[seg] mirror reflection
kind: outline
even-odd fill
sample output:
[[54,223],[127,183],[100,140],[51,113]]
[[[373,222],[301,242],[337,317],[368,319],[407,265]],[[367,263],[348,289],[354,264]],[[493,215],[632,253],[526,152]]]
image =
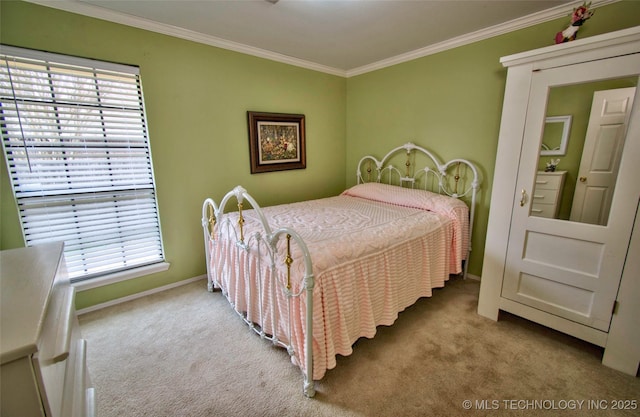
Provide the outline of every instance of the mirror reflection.
[[[550,88],[547,105],[546,122],[541,135],[541,151],[538,157],[538,169],[531,208],[531,215],[570,221],[603,225],[607,224],[629,118],[638,81],[637,76],[618,79]],[[565,125],[558,117],[568,120],[568,131],[563,146],[562,139]],[[544,150],[543,142],[549,149]]]
[[565,155],[571,127],[572,116],[568,115],[566,116],[554,116],[546,118],[543,132],[541,150],[540,155]]

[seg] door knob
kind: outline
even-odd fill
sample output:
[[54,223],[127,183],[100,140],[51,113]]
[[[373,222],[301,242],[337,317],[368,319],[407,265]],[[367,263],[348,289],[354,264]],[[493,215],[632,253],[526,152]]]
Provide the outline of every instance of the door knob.
[[587,177],[580,177],[579,180],[580,182],[585,183],[587,181]]
[[523,207],[525,205],[526,199],[526,190],[524,189],[522,189],[520,202],[520,206]]

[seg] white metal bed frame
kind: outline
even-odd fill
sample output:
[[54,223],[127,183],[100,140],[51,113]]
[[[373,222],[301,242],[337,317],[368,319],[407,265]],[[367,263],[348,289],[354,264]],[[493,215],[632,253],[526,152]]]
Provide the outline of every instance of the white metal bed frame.
[[[210,197],[204,201],[202,209],[202,224],[204,233],[208,283],[208,290],[213,292],[215,288],[221,288],[218,272],[211,269],[211,246],[217,244],[217,235],[224,233],[235,242],[239,250],[250,251],[253,243],[258,243],[252,248],[265,248],[268,252],[271,271],[275,273],[276,263],[279,259],[287,266],[286,284],[282,289],[287,298],[306,296],[305,338],[304,342],[305,356],[305,365],[303,391],[307,397],[313,397],[315,393],[315,385],[313,379],[313,299],[314,277],[311,257],[304,241],[296,231],[287,227],[273,230],[259,205],[244,188],[239,185],[225,195],[218,206]],[[469,247],[463,269],[463,278],[467,276],[477,193],[479,189],[480,181],[479,171],[473,163],[465,159],[455,159],[442,164],[433,153],[411,142],[390,150],[381,160],[369,155],[362,158],[357,165],[357,183],[380,182],[412,188],[424,189],[457,198],[467,197],[469,208]],[[228,293],[222,292],[236,311],[252,330],[275,345],[286,348],[290,356],[295,356],[296,352],[291,343],[291,323],[287,335],[288,344],[278,338],[275,330],[271,336],[263,331],[266,313],[260,311],[257,324],[236,308]],[[263,227],[262,231],[252,236],[244,237],[243,222],[244,201],[247,201],[258,215]],[[301,290],[294,293],[291,289],[291,264],[301,260],[304,264]],[[238,213],[236,221],[230,222],[224,210],[228,202],[234,198],[237,202]],[[294,260],[291,254],[291,240],[298,246],[302,254],[302,259]],[[404,171],[395,165],[396,158],[401,153],[405,153]],[[278,253],[277,244],[280,239],[286,239],[286,253]],[[262,277],[259,278],[258,304],[262,307]],[[419,169],[413,169],[422,160],[426,160],[424,167]],[[277,286],[275,281],[270,287],[274,291]],[[272,323],[271,329],[277,329],[277,323]],[[290,301],[286,313],[291,314]],[[271,313],[271,320],[274,321],[276,316]]]

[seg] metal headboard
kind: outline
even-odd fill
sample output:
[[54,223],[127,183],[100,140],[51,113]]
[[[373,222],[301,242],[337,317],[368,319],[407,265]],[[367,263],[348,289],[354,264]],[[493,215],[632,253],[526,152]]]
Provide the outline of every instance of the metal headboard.
[[474,223],[476,201],[481,181],[478,169],[473,163],[465,159],[453,159],[443,164],[433,153],[422,147],[409,142],[390,151],[381,159],[368,155],[360,159],[357,168],[357,183],[375,182],[384,183],[410,188],[422,189],[464,200],[469,207],[469,250],[464,267],[464,277],[466,279],[471,249],[471,242]]

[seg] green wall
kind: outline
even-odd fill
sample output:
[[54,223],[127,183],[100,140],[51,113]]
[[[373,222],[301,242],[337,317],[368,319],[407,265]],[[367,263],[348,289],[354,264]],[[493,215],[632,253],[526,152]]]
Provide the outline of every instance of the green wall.
[[[476,275],[481,274],[497,145],[506,75],[506,69],[499,63],[500,57],[552,45],[554,41],[555,33],[565,28],[570,20],[566,17],[428,56],[391,67],[349,78],[347,88],[347,185],[354,184],[356,167],[359,156],[371,150],[383,155],[385,151],[401,143],[410,141],[433,150],[443,160],[459,157],[468,159],[479,165],[483,178],[482,189],[478,205],[469,272]],[[596,9],[595,15],[578,31],[578,39],[640,25],[640,1],[623,1]]]
[[[240,183],[263,205],[334,195],[343,190],[345,181],[346,79],[171,37],[27,3],[1,1],[0,41],[5,44],[140,66],[145,99],[162,232],[167,261],[172,265],[167,271],[79,293],[76,305],[81,308],[193,277],[206,273],[202,232],[200,220],[202,203],[207,196],[219,201],[227,191]],[[305,114],[307,169],[250,175],[247,123],[247,110]],[[3,162],[1,174],[2,198],[1,248],[6,249],[24,245],[5,167]]]
[[[464,157],[479,164],[483,179],[469,272],[480,275],[506,72],[498,60],[502,56],[550,45],[556,32],[567,27],[568,17],[347,79],[338,77],[27,3],[6,1],[0,3],[0,42],[7,44],[140,66],[146,103],[166,260],[172,264],[168,271],[79,293],[77,304],[81,308],[200,275],[205,273],[200,216],[202,200],[208,196],[218,199],[234,185],[241,184],[263,205],[334,195],[355,182],[355,165],[362,155],[371,153],[381,156],[394,146],[410,141],[434,150],[440,158]],[[246,117],[247,110],[305,114],[307,131],[307,170],[250,175]],[[640,2],[624,1],[600,8],[578,33],[579,39],[640,24]],[[24,245],[3,161],[0,176],[0,248],[6,249]]]

